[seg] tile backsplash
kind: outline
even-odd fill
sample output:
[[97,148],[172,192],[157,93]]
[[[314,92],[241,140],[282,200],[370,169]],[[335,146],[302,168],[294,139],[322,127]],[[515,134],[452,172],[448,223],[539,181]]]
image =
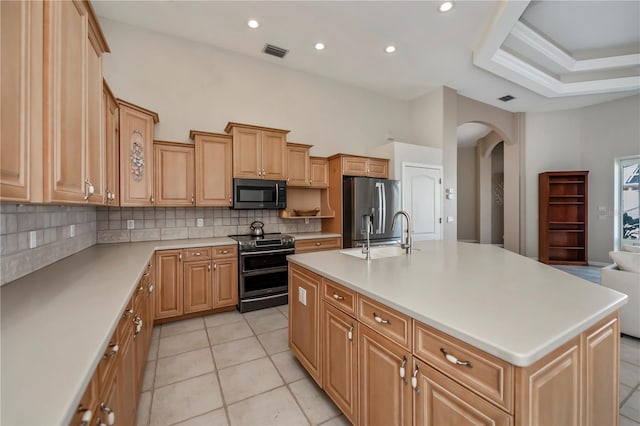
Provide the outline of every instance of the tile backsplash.
[[[172,207],[162,208],[158,207],[152,208],[98,207],[96,213],[97,244],[108,243],[196,238],[219,237],[234,234],[250,233],[249,225],[255,220],[261,220],[264,224],[265,232],[297,233],[302,232],[319,232],[321,228],[321,220],[309,218],[309,223],[305,225],[304,220],[284,220],[279,217],[277,210],[233,210],[223,207],[186,207],[182,208]],[[127,229],[128,220],[133,220],[134,229]],[[198,219],[202,219],[202,226],[198,226]]]
[[[91,246],[96,243],[96,207],[89,206],[21,205],[2,203],[0,207],[0,286]],[[31,231],[35,231],[36,248],[29,248],[29,236]],[[71,238],[71,225],[74,225],[74,236]]]

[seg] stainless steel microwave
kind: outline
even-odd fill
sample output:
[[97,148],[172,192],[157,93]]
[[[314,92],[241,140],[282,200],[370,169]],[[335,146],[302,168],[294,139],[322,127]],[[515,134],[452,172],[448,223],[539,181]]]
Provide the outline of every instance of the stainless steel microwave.
[[233,209],[286,209],[286,180],[280,180],[241,179],[236,177],[233,181]]

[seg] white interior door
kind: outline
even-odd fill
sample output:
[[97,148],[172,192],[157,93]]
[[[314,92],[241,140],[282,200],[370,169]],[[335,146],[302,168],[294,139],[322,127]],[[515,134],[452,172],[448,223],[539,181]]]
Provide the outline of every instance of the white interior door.
[[412,238],[416,240],[438,240],[442,239],[441,183],[442,169],[438,167],[404,163],[402,171],[402,207],[411,215],[413,227]]

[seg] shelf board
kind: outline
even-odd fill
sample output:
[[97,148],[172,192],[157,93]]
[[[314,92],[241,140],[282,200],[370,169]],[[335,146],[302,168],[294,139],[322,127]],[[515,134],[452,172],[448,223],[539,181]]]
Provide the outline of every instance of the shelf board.
[[549,221],[551,222],[547,222],[551,225],[584,225],[584,222],[582,221]]
[[581,180],[563,181],[557,181],[549,180],[548,184],[583,184],[586,182]]
[[578,202],[560,201],[553,201],[555,202],[550,202],[547,204],[552,205],[584,205],[584,202]]
[[585,247],[576,247],[558,246],[549,246],[549,249],[553,249],[572,250],[585,250]]
[[584,198],[584,195],[580,194],[562,194],[556,195],[550,194],[549,197],[552,198]]
[[567,233],[583,233],[586,231],[579,229],[549,229],[548,232]]
[[333,218],[336,216],[334,215],[326,215],[306,216],[302,216],[286,215],[281,214],[280,217],[283,219],[318,219],[329,218]]

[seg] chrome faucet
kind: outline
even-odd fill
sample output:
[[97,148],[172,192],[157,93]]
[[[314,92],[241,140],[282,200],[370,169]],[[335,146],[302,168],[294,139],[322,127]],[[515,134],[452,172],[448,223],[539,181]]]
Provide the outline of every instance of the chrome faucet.
[[368,214],[364,215],[363,214],[363,219],[367,220],[366,221],[366,247],[364,244],[362,247],[362,253],[367,255],[366,256],[366,260],[371,260],[370,239],[370,235],[372,232],[372,228],[373,228],[371,220],[371,216]]
[[393,231],[395,228],[397,220],[399,216],[404,216],[406,220],[407,224],[406,237],[405,243],[401,243],[400,246],[401,248],[405,249],[406,254],[410,254],[412,250],[411,249],[412,240],[411,237],[412,232],[411,219],[409,214],[405,210],[400,210],[395,213],[393,217],[391,230]]

